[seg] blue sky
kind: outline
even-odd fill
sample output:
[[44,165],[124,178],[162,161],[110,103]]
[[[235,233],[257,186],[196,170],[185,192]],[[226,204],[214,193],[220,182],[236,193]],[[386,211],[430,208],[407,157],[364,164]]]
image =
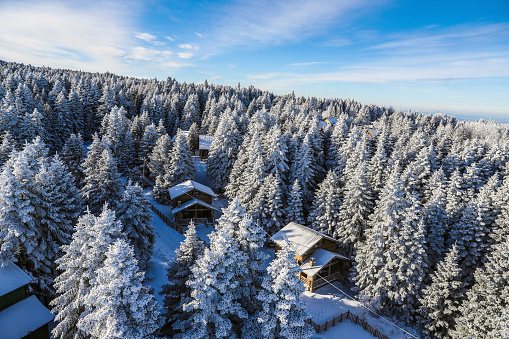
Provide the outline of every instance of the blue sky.
[[295,91],[296,95],[350,98],[363,102],[422,112],[443,112],[465,118],[489,118],[509,123],[509,0],[460,1],[345,0],[337,1],[265,1],[224,0],[220,1],[125,1],[10,1],[0,0],[0,59],[47,66],[101,72],[108,71],[125,75],[163,79],[170,75],[180,81],[201,82],[206,79],[213,83],[231,85],[251,85],[280,94]]

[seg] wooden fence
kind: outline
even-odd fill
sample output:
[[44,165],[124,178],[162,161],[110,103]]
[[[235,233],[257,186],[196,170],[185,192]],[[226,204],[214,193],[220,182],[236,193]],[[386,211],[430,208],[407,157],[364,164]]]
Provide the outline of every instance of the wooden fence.
[[182,226],[178,225],[171,220],[154,206],[155,205],[150,204],[152,210],[169,226],[177,231],[182,234],[184,234],[184,230]]
[[341,322],[347,319],[351,320],[355,324],[360,326],[369,333],[375,337],[381,339],[389,339],[389,337],[370,325],[359,317],[347,311],[347,312],[335,317],[331,320],[327,321],[323,324],[317,324],[312,321],[312,319],[308,319],[305,321],[312,326],[316,333],[320,333]]

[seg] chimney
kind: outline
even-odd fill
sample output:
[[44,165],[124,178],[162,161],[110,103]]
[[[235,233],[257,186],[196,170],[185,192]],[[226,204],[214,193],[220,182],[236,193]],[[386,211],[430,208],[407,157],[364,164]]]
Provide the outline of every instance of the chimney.
[[313,257],[311,257],[310,260],[310,265],[311,267],[314,266],[315,262],[315,258]]

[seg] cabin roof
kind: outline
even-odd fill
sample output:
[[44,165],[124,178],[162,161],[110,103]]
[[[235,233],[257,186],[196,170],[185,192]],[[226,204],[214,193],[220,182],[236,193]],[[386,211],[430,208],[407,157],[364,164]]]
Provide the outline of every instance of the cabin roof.
[[212,190],[210,187],[203,185],[192,180],[188,180],[184,182],[170,188],[169,190],[170,198],[174,199],[189,192],[193,190],[197,190],[205,194],[216,197],[216,195]]
[[0,296],[4,295],[13,291],[21,287],[30,283],[31,279],[25,272],[16,265],[12,263],[10,263],[4,266],[0,266]]
[[0,312],[0,326],[2,338],[22,338],[53,320],[55,316],[33,295],[20,301],[1,311]]
[[200,205],[216,211],[220,211],[219,209],[214,206],[203,201],[195,198],[195,199],[190,200],[183,204],[179,207],[172,209],[172,214],[175,214],[187,208],[196,204],[198,204]]
[[366,133],[368,133],[369,132],[373,138],[376,138],[378,134],[378,132],[376,128],[372,126],[367,126],[366,129]]
[[[300,267],[300,269],[310,277],[314,277],[322,268],[335,258],[339,258],[339,259],[351,261],[351,260],[337,253],[333,252],[320,248],[319,248],[309,257],[304,261]],[[316,259],[312,267],[310,264],[311,258]]]
[[320,232],[311,229],[305,226],[292,222],[288,224],[278,232],[272,236],[273,241],[279,245],[284,247],[284,242],[285,240],[290,242],[292,246],[292,250],[294,250],[297,255],[301,256],[307,252],[317,243],[323,238],[336,242],[338,241]]
[[200,150],[205,149],[210,149],[214,136],[212,135],[199,135],[199,148]]
[[327,120],[331,125],[333,125],[337,123],[337,119],[332,117],[327,117],[323,120]]

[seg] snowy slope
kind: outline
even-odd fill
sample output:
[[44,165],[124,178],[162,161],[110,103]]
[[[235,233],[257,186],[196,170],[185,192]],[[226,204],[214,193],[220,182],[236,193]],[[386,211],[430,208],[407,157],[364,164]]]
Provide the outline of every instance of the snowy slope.
[[153,288],[156,299],[163,305],[163,296],[158,294],[161,290],[161,286],[167,283],[166,270],[168,266],[168,261],[173,260],[176,256],[175,251],[180,245],[180,243],[185,237],[167,225],[152,211],[153,219],[151,223],[154,227],[156,235],[156,239],[153,256],[149,263],[146,275],[149,280],[149,286]]

